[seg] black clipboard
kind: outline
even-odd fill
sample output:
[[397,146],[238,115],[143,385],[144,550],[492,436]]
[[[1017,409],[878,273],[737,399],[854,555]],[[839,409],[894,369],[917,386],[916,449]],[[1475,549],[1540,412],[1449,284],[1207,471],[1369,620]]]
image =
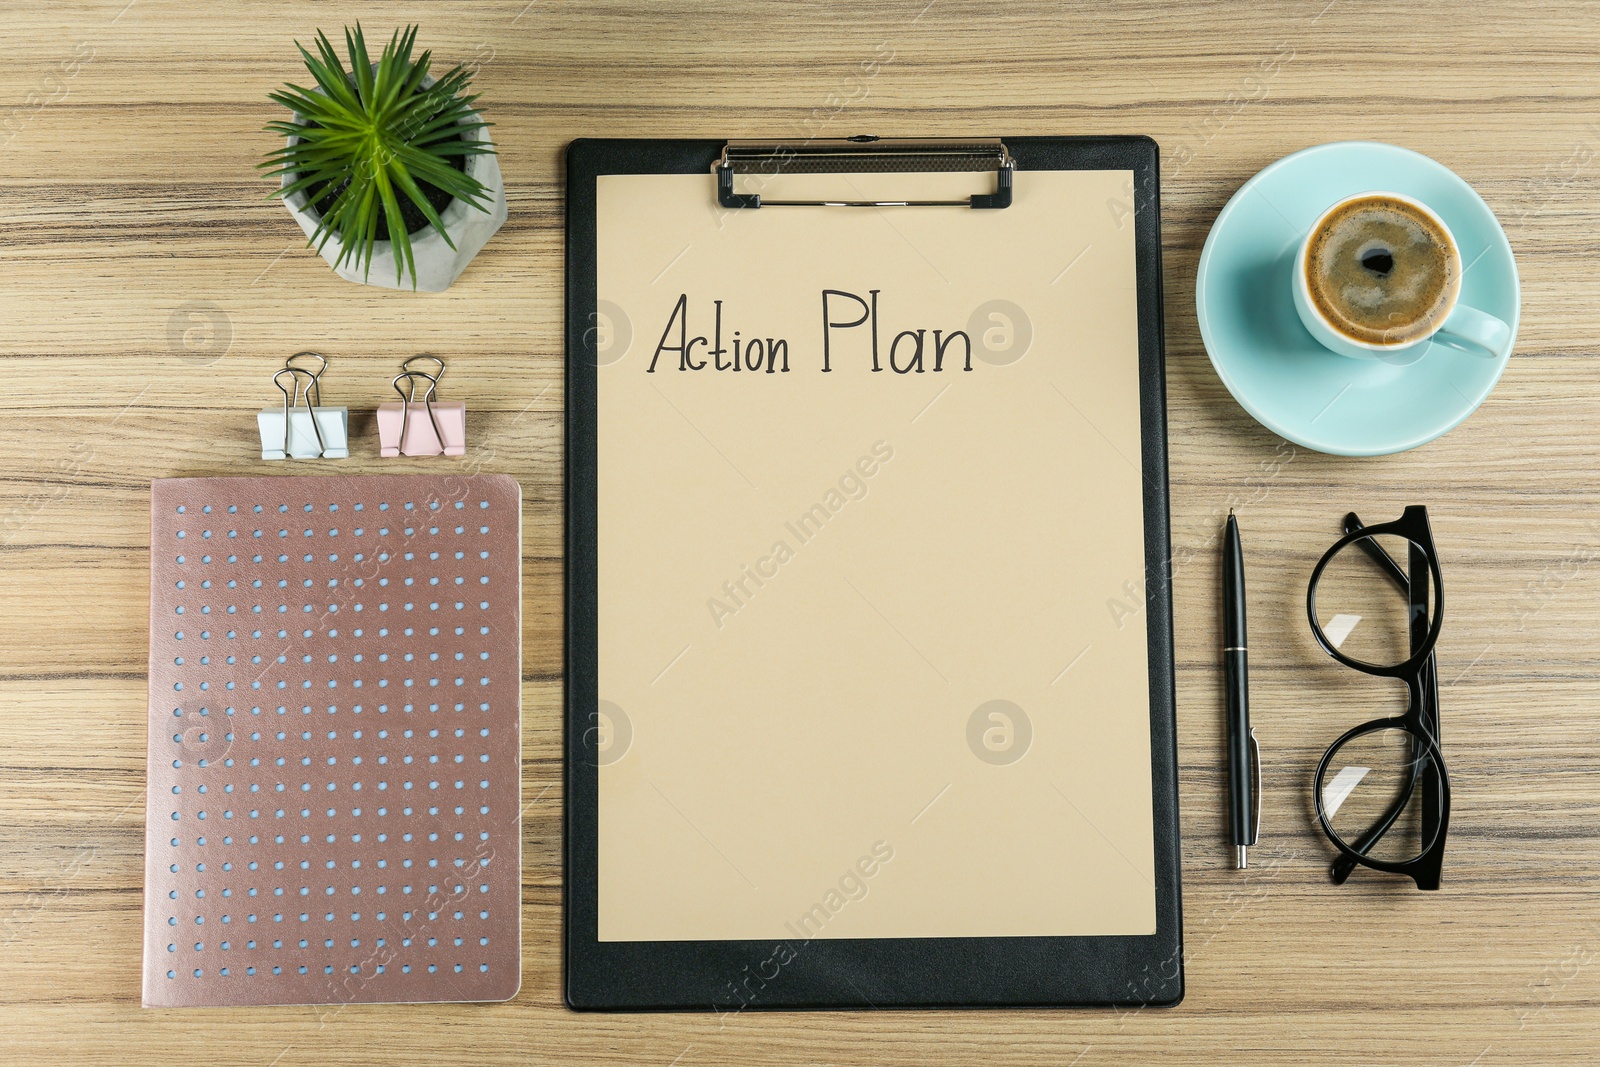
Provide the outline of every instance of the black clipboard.
[[971,197],[972,209],[1004,210],[1011,184],[1031,170],[1129,170],[1136,266],[1152,791],[1157,923],[1152,936],[814,939],[782,966],[783,981],[769,984],[747,1009],[898,1008],[1099,1005],[1169,1006],[1183,998],[1179,839],[1160,245],[1158,145],[1148,137],[1009,137],[979,141],[879,141],[875,138],[787,144],[692,140],[576,140],[567,148],[566,674],[565,996],[579,1010],[729,1010],[728,979],[759,968],[774,955],[771,941],[600,941],[599,936],[598,567],[597,358],[597,176],[613,174],[705,174],[708,192],[730,210],[783,210],[785,205],[736,192],[736,177],[766,167],[794,169],[993,169],[994,190]]

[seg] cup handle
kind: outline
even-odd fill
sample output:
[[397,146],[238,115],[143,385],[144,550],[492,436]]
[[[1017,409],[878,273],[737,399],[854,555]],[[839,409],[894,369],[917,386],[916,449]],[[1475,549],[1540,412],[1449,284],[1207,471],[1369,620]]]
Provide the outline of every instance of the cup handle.
[[1433,339],[1450,347],[1476,355],[1485,355],[1500,358],[1507,354],[1511,341],[1511,327],[1501,319],[1466,305],[1458,304]]

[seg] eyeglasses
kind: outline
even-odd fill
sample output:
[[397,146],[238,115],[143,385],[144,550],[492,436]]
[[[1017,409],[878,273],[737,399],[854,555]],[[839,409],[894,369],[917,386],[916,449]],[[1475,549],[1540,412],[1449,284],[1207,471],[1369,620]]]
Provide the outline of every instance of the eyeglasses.
[[1374,719],[1344,733],[1324,753],[1314,778],[1314,803],[1319,824],[1340,853],[1329,868],[1332,881],[1342,885],[1356,865],[1411,876],[1419,889],[1438,890],[1450,807],[1449,784],[1439,742],[1439,703],[1435,649],[1442,621],[1442,578],[1425,506],[1409,506],[1397,521],[1365,527],[1353,512],[1345,516],[1345,534],[1316,564],[1307,592],[1307,610],[1312,632],[1319,645],[1339,663],[1370,675],[1400,679],[1407,685],[1408,701],[1404,714]]

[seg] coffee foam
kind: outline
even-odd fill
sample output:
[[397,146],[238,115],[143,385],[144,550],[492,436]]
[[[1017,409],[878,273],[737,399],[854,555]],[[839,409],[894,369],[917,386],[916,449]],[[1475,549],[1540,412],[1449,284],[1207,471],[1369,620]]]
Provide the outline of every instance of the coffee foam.
[[1375,195],[1350,202],[1330,214],[1310,239],[1306,264],[1306,284],[1314,307],[1337,331],[1354,340],[1374,344],[1405,345],[1432,334],[1452,308],[1460,285],[1460,260],[1447,234],[1433,219],[1403,200]]

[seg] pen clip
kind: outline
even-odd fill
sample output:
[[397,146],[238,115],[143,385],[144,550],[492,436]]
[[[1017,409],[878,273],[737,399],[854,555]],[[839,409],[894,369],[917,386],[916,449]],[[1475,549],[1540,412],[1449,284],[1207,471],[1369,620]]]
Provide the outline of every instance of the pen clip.
[[1248,844],[1255,845],[1259,839],[1262,799],[1262,768],[1259,745],[1252,725],[1248,734],[1252,750],[1252,760],[1254,767],[1254,787],[1252,797],[1252,802],[1254,809],[1254,826]]

